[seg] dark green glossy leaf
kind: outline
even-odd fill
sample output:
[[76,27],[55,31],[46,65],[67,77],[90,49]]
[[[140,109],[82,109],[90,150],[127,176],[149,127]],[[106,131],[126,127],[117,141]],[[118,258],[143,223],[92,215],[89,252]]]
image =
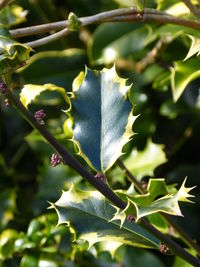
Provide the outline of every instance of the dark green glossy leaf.
[[128,23],[111,23],[107,24],[103,24],[99,26],[93,35],[93,38],[90,44],[89,49],[89,55],[92,63],[99,64],[109,64],[115,62],[119,58],[123,58],[133,54],[135,52],[142,50],[156,38],[156,35],[154,35],[151,27],[146,25],[144,26],[139,25],[135,25]]
[[126,86],[126,80],[119,77],[114,68],[108,69],[104,69],[100,72],[96,73],[88,69],[85,70],[85,73],[81,72],[79,76],[73,81],[73,90],[71,100],[72,108],[68,110],[68,114],[73,117],[74,122],[73,131],[73,140],[77,145],[79,149],[79,155],[81,155],[91,167],[100,172],[106,172],[114,163],[122,153],[122,148],[130,139],[133,134],[132,125],[136,117],[134,117],[132,113],[133,109],[129,100],[129,92],[130,86]]
[[143,229],[138,225],[133,222],[129,222],[128,220],[125,220],[124,224],[120,229],[120,223],[115,221],[110,221],[113,215],[114,209],[106,200],[100,192],[96,191],[82,191],[72,186],[70,190],[63,193],[60,199],[56,203],[51,205],[56,209],[59,218],[58,223],[61,224],[65,223],[70,227],[75,227],[76,230],[79,237],[79,239],[83,239],[88,241],[90,246],[97,242],[104,241],[112,241],[118,243],[141,247],[148,247],[159,248],[159,241],[152,236]]
[[87,62],[86,56],[83,49],[67,49],[60,51],[48,51],[40,52],[31,57],[28,62],[27,66],[17,72],[22,76],[25,84],[55,84],[60,87],[64,87],[68,91],[70,90],[73,80],[78,74],[82,70],[82,66]]
[[123,257],[123,262],[124,266],[129,267],[137,266],[144,267],[163,267],[165,266],[159,258],[157,257],[152,253],[148,251],[145,251],[141,249],[133,248],[127,246],[125,252],[124,259]]

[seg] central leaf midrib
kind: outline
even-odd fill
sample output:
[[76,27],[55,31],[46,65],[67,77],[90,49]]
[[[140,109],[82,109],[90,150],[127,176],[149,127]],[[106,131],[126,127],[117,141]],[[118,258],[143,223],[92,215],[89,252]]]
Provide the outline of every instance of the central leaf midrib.
[[101,74],[100,85],[100,98],[101,96],[100,102],[101,118],[101,126],[100,141],[100,160],[101,170],[103,173],[103,125],[102,110],[102,76]]

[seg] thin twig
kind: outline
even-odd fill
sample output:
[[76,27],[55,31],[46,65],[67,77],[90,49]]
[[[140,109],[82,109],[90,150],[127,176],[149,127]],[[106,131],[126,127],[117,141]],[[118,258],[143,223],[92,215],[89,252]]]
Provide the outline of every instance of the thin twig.
[[[107,198],[118,207],[121,209],[125,208],[127,204],[118,197],[111,189],[107,184],[97,179],[87,171],[88,170],[75,159],[73,157],[51,134],[43,125],[38,124],[34,117],[22,104],[10,90],[7,90],[6,96],[19,113],[36,129],[40,132],[40,133],[48,142],[62,157],[65,163],[66,164],[77,172],[84,178],[89,182]],[[175,254],[194,266],[200,267],[200,260],[196,258],[185,250],[175,242],[168,237],[164,235],[144,219],[142,218],[139,223],[140,225],[150,233],[157,238],[162,242]]]
[[[162,215],[175,230],[183,240],[186,244],[195,249],[195,250],[198,254],[200,257],[200,248],[185,232],[181,227],[172,220],[170,216],[166,214],[162,214]],[[117,163],[120,168],[126,175],[129,179],[136,187],[138,191],[142,194],[146,193],[146,191],[143,187],[142,185],[132,174],[126,167],[123,162],[119,159],[118,158]]]
[[199,20],[200,18],[200,12],[198,8],[194,5],[192,3],[190,0],[182,0],[183,3],[188,7],[192,14],[193,13]]
[[[200,22],[191,20],[188,20],[169,15],[163,12],[158,11],[153,9],[144,9],[143,13],[138,13],[137,9],[133,8],[127,8],[123,9],[119,9],[101,13],[97,14],[93,16],[81,18],[80,19],[82,26],[103,22],[122,22],[126,21],[142,23],[149,22],[155,22],[161,24],[166,24],[166,23],[185,26],[185,27],[189,27],[195,29],[200,30]],[[71,33],[67,28],[67,21],[61,21],[42,25],[40,25],[13,30],[9,30],[13,38],[25,36],[47,32],[54,30],[60,30],[60,31],[46,37],[30,42],[25,44],[34,47],[46,44],[53,41],[57,40]]]
[[167,45],[168,44],[172,41],[172,37],[170,36],[165,36],[167,37],[160,38],[153,48],[143,59],[139,61],[135,64],[135,68],[136,72],[140,73],[149,65],[155,62],[157,58],[163,51]]

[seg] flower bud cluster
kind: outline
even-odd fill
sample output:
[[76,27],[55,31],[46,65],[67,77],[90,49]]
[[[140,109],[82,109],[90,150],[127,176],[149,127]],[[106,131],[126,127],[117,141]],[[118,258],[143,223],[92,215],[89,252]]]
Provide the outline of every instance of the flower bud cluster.
[[38,110],[37,113],[36,111],[34,116],[37,121],[40,125],[44,125],[45,123],[44,119],[46,118],[46,114],[42,108],[41,110]]
[[5,83],[1,81],[0,82],[0,93],[5,94],[7,90],[7,87]]
[[51,164],[54,168],[55,167],[61,163],[62,161],[63,160],[59,157],[60,156],[56,154],[52,154],[51,160]]

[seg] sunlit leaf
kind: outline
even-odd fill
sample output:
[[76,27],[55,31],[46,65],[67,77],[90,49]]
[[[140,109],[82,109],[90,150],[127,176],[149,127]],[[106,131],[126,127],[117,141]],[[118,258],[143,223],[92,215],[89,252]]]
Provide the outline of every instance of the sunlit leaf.
[[200,63],[198,59],[190,59],[184,62],[181,61],[177,62],[174,63],[174,67],[172,68],[171,69],[171,83],[173,99],[176,102],[180,97],[189,83],[200,76]]
[[166,156],[164,150],[164,145],[158,144],[153,143],[151,139],[150,138],[147,142],[146,146],[143,151],[139,151],[135,149],[134,148],[128,158],[123,161],[126,166],[136,178],[140,180],[142,178],[147,175],[152,176],[154,175],[154,170],[160,165],[166,162],[167,161]]
[[0,12],[0,26],[9,27],[16,25],[25,21],[26,19],[27,11],[23,10],[23,9],[21,6],[17,5],[6,5]]
[[133,0],[113,0],[117,3],[121,5],[119,6],[129,7],[133,6]]
[[187,55],[186,56],[184,60],[185,61],[194,55],[197,54],[197,57],[200,53],[200,39],[194,36],[190,35],[189,36],[192,41],[190,48]]
[[147,0],[133,0],[133,2],[138,11],[142,12],[141,11],[144,9],[145,1]]
[[83,157],[90,166],[97,171],[102,172],[106,172],[115,162],[122,153],[123,146],[129,141],[133,134],[132,127],[133,123],[136,118],[132,115],[133,109],[131,104],[129,101],[129,92],[130,86],[126,86],[126,80],[119,77],[114,68],[108,69],[104,69],[99,72],[94,72],[86,68],[85,73],[81,72],[79,76],[73,81],[73,90],[71,98],[70,98],[72,106],[70,110],[68,110],[68,114],[73,117],[74,124],[73,127],[73,140],[79,148],[79,155]]
[[136,222],[141,218],[146,216],[160,212],[166,213],[172,215],[183,216],[179,206],[179,202],[193,202],[187,198],[194,197],[188,193],[195,187],[189,188],[185,187],[186,178],[177,192],[173,194],[167,191],[167,188],[165,184],[164,179],[150,179],[147,189],[147,193],[143,194],[130,196],[127,195],[128,203],[126,207],[123,211],[117,208],[116,207],[116,212],[112,220],[121,220],[121,226],[123,226],[124,222],[129,214],[133,214]]
[[67,94],[64,88],[56,86],[57,85],[51,84],[38,85],[30,84],[26,84],[22,89],[20,95],[20,99],[24,106],[27,107],[31,102],[35,100],[35,98],[41,94],[43,92],[47,90],[51,91],[55,91],[59,93],[63,96],[67,103],[68,101],[69,103]]
[[3,29],[0,29],[0,75],[4,74],[10,71],[16,70],[18,68],[24,65],[26,61],[29,57],[29,53],[33,50],[31,48],[26,46],[11,39],[7,31]]
[[97,242],[104,241],[108,241],[117,242],[121,244],[128,244],[132,246],[143,247],[148,247],[159,248],[159,241],[153,237],[138,225],[133,222],[129,222],[128,220],[125,220],[124,224],[120,229],[120,225],[119,221],[110,221],[113,216],[114,209],[112,205],[109,204],[102,194],[97,191],[82,191],[72,186],[70,190],[62,193],[61,197],[56,203],[51,205],[56,209],[58,216],[58,224],[66,224],[70,227],[73,226],[76,230],[78,236],[74,238],[77,238],[87,240],[90,246]]
[[169,14],[175,16],[182,16],[180,15],[190,14],[190,10],[189,9],[185,4],[181,2],[177,2],[177,3],[174,1],[166,1],[160,0],[158,6],[158,10],[164,11]]

